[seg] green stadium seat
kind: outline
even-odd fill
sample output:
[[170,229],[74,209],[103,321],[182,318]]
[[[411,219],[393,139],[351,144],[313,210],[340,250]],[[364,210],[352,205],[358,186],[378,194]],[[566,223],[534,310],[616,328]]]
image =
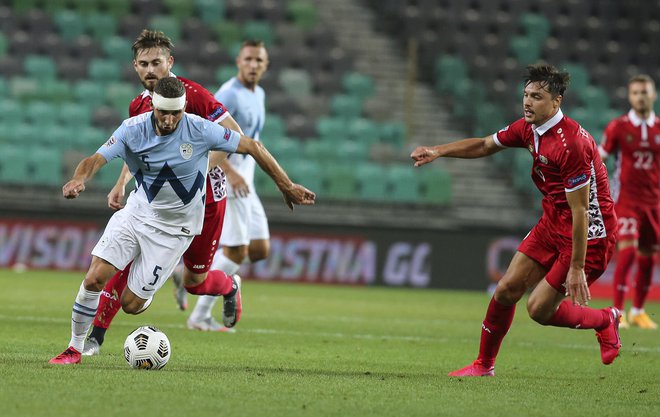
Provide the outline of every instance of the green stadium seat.
[[211,26],[219,22],[224,20],[225,8],[225,0],[195,0],[194,3],[195,3],[196,15],[206,24]]
[[302,98],[308,97],[311,95],[312,87],[312,81],[309,72],[303,69],[285,68],[279,72],[279,83],[285,93],[293,97]]
[[119,81],[121,77],[121,63],[108,59],[94,58],[89,62],[88,71],[89,79],[100,84],[108,84],[114,82]]
[[15,77],[10,79],[9,84],[9,89],[11,97],[17,100],[24,101],[39,98],[41,94],[41,91],[38,79],[23,77]]
[[363,100],[359,97],[341,94],[332,97],[330,105],[331,113],[335,116],[345,119],[354,119],[361,116],[363,108]]
[[357,164],[355,168],[358,181],[358,195],[360,199],[368,201],[384,201],[388,198],[387,177],[387,173],[386,169],[382,164],[369,162]]
[[[313,161],[294,159],[291,158],[283,160],[282,165],[290,176],[293,181],[302,185],[319,195],[323,195],[324,191],[323,173],[320,165]],[[268,180],[272,183],[272,180]]]
[[347,129],[348,137],[352,140],[361,142],[370,145],[378,142],[380,132],[376,123],[366,118],[356,118],[348,122]]
[[272,46],[276,40],[273,28],[271,24],[267,21],[249,21],[244,24],[243,31],[243,39],[252,39],[259,40],[263,41],[266,46]]
[[322,139],[312,139],[305,142],[303,146],[303,154],[307,160],[314,161],[320,164],[333,163],[336,159],[336,144],[333,140],[320,138]]
[[40,100],[34,100],[27,103],[25,107],[26,114],[24,119],[29,123],[35,125],[47,120],[55,119],[58,111],[58,106],[54,105],[49,102]]
[[346,93],[350,96],[357,97],[363,100],[373,95],[375,91],[374,81],[372,77],[358,72],[352,72],[345,74],[342,78],[342,85]]
[[93,180],[94,185],[103,189],[107,189],[108,190],[115,185],[123,166],[123,161],[119,159],[114,159],[116,160],[111,161],[100,169]]
[[295,25],[304,29],[310,29],[316,26],[318,18],[315,4],[311,1],[307,0],[292,0],[287,3],[287,10]]
[[465,63],[460,57],[451,55],[442,55],[436,60],[435,71],[436,89],[441,93],[453,93],[455,84],[462,80],[469,79],[467,67]]
[[180,22],[176,18],[172,16],[162,15],[156,15],[149,20],[149,27],[150,29],[163,31],[174,43],[181,38],[181,26]]
[[106,93],[106,102],[109,104],[121,114],[123,118],[128,118],[128,111],[129,103],[136,97],[139,92],[133,84],[121,82],[107,84]]
[[596,113],[599,112],[604,112],[609,109],[610,101],[608,94],[603,88],[591,85],[580,91],[579,92],[580,96],[583,106],[591,110]]
[[74,9],[81,15],[85,17],[85,18],[91,14],[99,10],[101,4],[101,0],[69,0],[69,4],[72,4]]
[[211,25],[217,37],[217,41],[226,49],[228,49],[241,42],[243,34],[242,33],[241,26],[237,23],[224,20]]
[[182,64],[178,63],[175,62],[175,63],[172,68],[172,72],[178,76],[181,76],[189,79],[188,72]]
[[101,0],[101,4],[105,10],[115,18],[120,18],[125,16],[129,14],[131,9],[131,0]]
[[50,56],[42,55],[27,55],[24,60],[24,68],[25,74],[29,77],[37,79],[55,79],[57,72],[56,64]]
[[543,43],[548,37],[550,33],[550,23],[546,17],[540,14],[529,13],[521,15],[520,22],[525,34],[538,45],[542,45]]
[[52,80],[42,80],[42,92],[43,98],[55,103],[60,103],[68,101],[72,99],[72,90],[70,85],[67,81],[54,79]]
[[27,178],[28,183],[38,185],[54,186],[63,184],[63,171],[62,150],[55,148],[47,149],[36,147],[27,156],[27,163],[30,174]]
[[327,164],[322,166],[324,171],[324,175],[326,187],[324,191],[325,195],[330,199],[345,200],[352,200],[358,198],[358,182],[354,165],[342,164]]
[[0,132],[7,130],[9,125],[14,125],[21,122],[24,118],[25,112],[22,105],[19,101],[13,99],[3,95],[1,96],[6,98],[0,98],[0,122],[3,127]]
[[359,164],[368,159],[369,160],[370,144],[359,140],[346,140],[339,137],[336,141],[336,156],[342,163]]
[[73,102],[68,102],[62,104],[59,108],[57,119],[58,124],[65,126],[74,127],[84,125],[91,125],[91,120],[93,108],[84,104]]
[[0,154],[0,183],[11,184],[23,184],[28,176],[28,166],[26,156],[29,151],[28,149],[21,146],[5,146]]
[[452,190],[451,188],[452,182],[450,174],[446,170],[437,167],[421,171],[420,183],[421,191],[420,201],[424,203],[446,205],[451,204],[452,200]]
[[233,77],[237,75],[237,67],[234,65],[226,65],[220,67],[216,70],[215,77],[216,81],[221,85]]
[[188,0],[184,1],[180,0],[163,0],[168,12],[167,14],[174,17],[180,21],[183,21],[188,18],[192,16],[194,11],[195,6],[192,1]]
[[109,36],[102,39],[102,48],[106,57],[117,62],[121,65],[131,62],[133,58],[132,48],[132,43],[123,37],[117,36]]
[[87,32],[84,18],[80,14],[75,11],[66,9],[62,9],[54,13],[53,17],[60,36],[66,41],[71,41]]
[[117,18],[111,14],[107,13],[93,13],[86,17],[87,26],[88,26],[90,34],[98,41],[103,42],[107,38],[111,38],[116,35],[118,24]]
[[[273,198],[280,198],[283,196],[272,180],[261,168],[256,168],[254,176],[254,182],[256,191],[260,197]],[[279,161],[291,176],[290,168],[297,164],[294,163],[292,164],[287,164],[286,161]]]
[[25,14],[30,11],[36,8],[40,5],[40,0],[12,0],[12,10],[19,14]]
[[473,133],[478,137],[482,137],[493,133],[505,126],[506,124],[503,112],[501,107],[495,105],[487,102],[482,102],[477,113],[476,111],[475,129]]
[[419,184],[420,180],[419,176],[413,168],[411,164],[402,165],[396,164],[398,165],[391,165],[387,171],[387,177],[390,200],[396,202],[414,203],[418,201],[420,197],[420,188]]
[[338,139],[346,137],[347,126],[346,122],[341,119],[333,117],[322,117],[316,120],[316,130],[320,137],[325,138],[333,138]]
[[532,38],[527,36],[514,36],[509,43],[509,49],[515,59],[523,66],[524,66],[536,63],[539,59],[541,55],[541,47],[542,45]]
[[271,154],[275,156],[276,159],[281,160],[287,159],[299,154],[302,147],[299,141],[283,136],[271,136],[263,142]]
[[266,116],[266,118],[263,129],[260,133],[260,138],[267,140],[272,137],[277,137],[277,138],[286,136],[286,124],[283,118],[276,114],[268,113]]
[[582,65],[578,63],[567,63],[562,68],[570,74],[570,89],[576,92],[580,96],[582,91],[588,87],[590,83],[590,78],[587,69]]
[[0,33],[0,58],[4,57],[7,53],[8,49],[8,42],[6,36],[2,33]]
[[[66,9],[67,7],[68,0],[48,0],[43,2],[45,3],[44,8],[48,14],[53,15],[62,10]],[[36,1],[40,0],[29,0],[28,3]],[[17,1],[22,2],[22,0]]]
[[105,85],[100,83],[88,80],[82,80],[73,85],[73,92],[76,103],[91,107],[97,107],[101,105],[105,102],[106,93],[105,92]]
[[406,130],[405,125],[401,122],[385,122],[380,124],[379,139],[381,143],[393,145],[397,149],[402,149],[406,142]]

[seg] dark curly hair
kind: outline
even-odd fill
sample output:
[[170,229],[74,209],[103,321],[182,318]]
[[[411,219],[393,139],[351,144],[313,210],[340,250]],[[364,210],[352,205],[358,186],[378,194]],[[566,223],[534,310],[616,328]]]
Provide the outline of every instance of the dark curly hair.
[[524,85],[526,86],[531,83],[538,82],[545,89],[552,94],[552,98],[563,95],[570,82],[570,74],[565,71],[560,71],[552,65],[540,63],[526,66],[527,73],[524,78]]

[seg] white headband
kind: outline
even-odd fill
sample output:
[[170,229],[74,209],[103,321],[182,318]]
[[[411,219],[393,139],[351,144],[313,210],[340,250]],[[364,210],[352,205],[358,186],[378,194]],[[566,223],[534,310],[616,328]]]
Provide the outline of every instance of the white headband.
[[160,110],[173,111],[180,110],[184,109],[186,102],[186,96],[185,92],[182,96],[175,98],[166,98],[154,92],[152,96],[152,101],[153,107]]

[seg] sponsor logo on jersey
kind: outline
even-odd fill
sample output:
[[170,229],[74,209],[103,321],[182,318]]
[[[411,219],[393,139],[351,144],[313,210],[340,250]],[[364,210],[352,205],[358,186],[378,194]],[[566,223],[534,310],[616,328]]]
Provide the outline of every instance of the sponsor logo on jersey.
[[191,269],[197,269],[195,270],[203,269],[207,266],[203,264],[198,264],[200,265],[193,265],[193,268]]
[[229,129],[225,128],[225,131],[224,136],[223,136],[226,141],[228,141],[231,135],[231,131]]
[[213,121],[223,114],[224,114],[225,110],[223,107],[219,107],[212,112],[212,113],[207,116],[207,119]]
[[184,160],[187,160],[191,158],[193,154],[193,148],[192,144],[188,143],[184,143],[180,145],[180,153]]
[[110,147],[116,143],[116,138],[113,136],[111,136],[105,144],[106,147]]
[[568,183],[571,187],[572,186],[576,185],[586,180],[587,179],[587,175],[584,173],[576,177],[570,178],[568,179]]

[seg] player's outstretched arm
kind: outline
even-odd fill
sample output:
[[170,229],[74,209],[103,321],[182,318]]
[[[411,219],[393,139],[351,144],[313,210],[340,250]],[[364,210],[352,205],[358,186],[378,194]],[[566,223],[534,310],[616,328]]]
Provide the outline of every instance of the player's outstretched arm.
[[107,163],[104,157],[98,153],[95,154],[82,160],[78,165],[71,180],[63,186],[63,196],[68,199],[76,198],[79,194],[85,190],[85,183],[92,178],[101,167]]
[[115,184],[107,196],[108,204],[109,207],[114,210],[119,210],[124,207],[123,203],[125,195],[125,187],[132,177],[127,165],[124,163],[120,174]]
[[237,150],[238,153],[246,153],[252,156],[260,167],[271,177],[283,195],[285,202],[292,211],[295,205],[307,205],[314,204],[315,200],[315,193],[300,185],[292,182],[284,170],[266,148],[260,141],[256,141],[246,136],[242,135]]
[[484,157],[497,152],[502,149],[495,142],[491,136],[480,138],[468,138],[445,144],[433,146],[421,146],[416,148],[410,155],[414,162],[414,166],[418,167],[424,165],[433,161],[439,157],[449,157],[469,159]]

